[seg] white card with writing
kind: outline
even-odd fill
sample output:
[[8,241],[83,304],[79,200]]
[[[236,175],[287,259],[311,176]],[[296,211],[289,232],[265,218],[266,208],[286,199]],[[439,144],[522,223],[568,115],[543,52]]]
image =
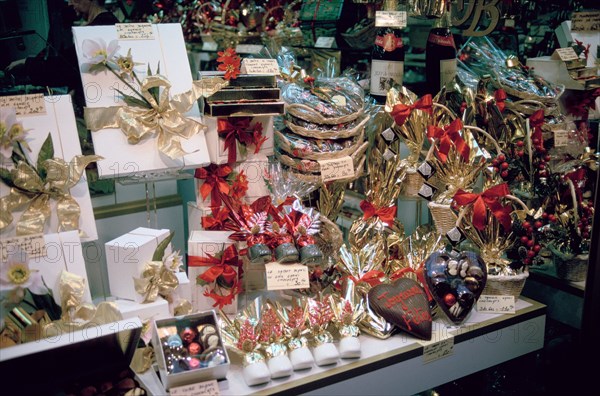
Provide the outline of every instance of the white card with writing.
[[219,396],[220,392],[217,380],[208,381],[182,386],[170,388],[169,393],[172,396]]
[[241,72],[245,74],[262,75],[279,75],[280,73],[279,66],[276,59],[264,59],[244,58],[242,61]]
[[0,96],[0,107],[5,108],[14,108],[17,116],[30,115],[46,115],[46,108],[44,99],[44,95],[40,93],[41,94],[14,95],[4,96]]
[[335,41],[335,37],[321,36],[320,38],[319,36],[315,43],[315,48],[330,48],[334,47]]
[[407,11],[376,11],[375,24],[376,27],[390,27],[403,28],[407,26]]
[[560,59],[565,62],[569,61],[578,60],[579,58],[577,54],[574,49],[575,48],[569,47],[565,47],[567,48],[560,48],[556,49],[556,52]]
[[46,255],[46,243],[43,234],[35,234],[33,235],[17,236],[0,240],[0,256],[3,261],[7,260],[8,255],[14,252],[19,248],[23,251],[27,253],[29,259],[47,256]]
[[591,11],[573,12],[571,16],[571,31],[600,31],[600,10],[595,10]]
[[267,285],[267,290],[305,289],[310,287],[309,282],[309,276],[308,269],[305,265],[299,264],[281,264],[277,262],[273,262],[265,265]]
[[350,178],[354,177],[354,166],[352,158],[347,156],[336,159],[326,160],[322,160],[318,161],[321,171],[322,181],[325,182],[342,179]]
[[426,364],[431,362],[437,360],[444,358],[453,354],[454,350],[454,336],[450,335],[448,337],[436,342],[424,343],[423,350],[423,363]]
[[236,52],[240,54],[256,54],[261,52],[264,47],[263,45],[253,44],[238,44],[236,47]]
[[116,27],[117,36],[119,40],[152,40],[155,38],[151,23],[119,23],[115,25]]
[[563,147],[568,146],[569,142],[569,132],[565,130],[555,130],[554,133],[554,147]]
[[514,296],[510,295],[481,295],[477,302],[477,312],[482,313],[490,313],[511,314],[515,314],[515,300]]

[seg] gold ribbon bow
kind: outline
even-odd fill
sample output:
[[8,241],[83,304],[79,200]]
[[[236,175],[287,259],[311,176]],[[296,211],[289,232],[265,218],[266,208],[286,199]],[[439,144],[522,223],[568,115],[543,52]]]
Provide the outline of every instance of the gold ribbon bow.
[[177,276],[165,266],[162,262],[156,261],[152,261],[147,263],[142,274],[142,278],[134,278],[134,284],[136,292],[140,294],[144,297],[143,303],[150,303],[156,301],[159,295],[165,298],[174,291],[174,289],[179,285]]
[[[181,139],[189,139],[205,129],[204,125],[183,115],[192,108],[193,104],[201,97],[206,97],[210,96],[229,83],[221,78],[211,78],[194,81],[192,89],[183,93],[169,97],[171,84],[164,76],[155,75],[145,78],[141,86],[141,94],[152,107],[148,108],[130,105],[98,108],[85,108],[84,117],[88,128],[93,131],[109,128],[120,128],[126,136],[129,144],[137,144],[143,139],[152,135],[156,132],[158,139],[158,150],[173,159],[179,158],[186,154],[181,145]],[[163,87],[158,102],[152,94],[151,89]]]
[[8,195],[0,199],[0,230],[9,226],[13,221],[12,212],[21,208],[27,206],[16,225],[16,235],[27,235],[43,233],[44,227],[51,213],[49,201],[53,199],[57,201],[58,232],[73,230],[79,229],[80,206],[68,191],[78,183],[85,169],[91,163],[104,158],[95,155],[83,156],[75,156],[68,164],[64,159],[55,158],[44,161],[44,167],[46,174],[44,180],[32,166],[22,161],[17,164],[16,168],[10,171],[10,191]]

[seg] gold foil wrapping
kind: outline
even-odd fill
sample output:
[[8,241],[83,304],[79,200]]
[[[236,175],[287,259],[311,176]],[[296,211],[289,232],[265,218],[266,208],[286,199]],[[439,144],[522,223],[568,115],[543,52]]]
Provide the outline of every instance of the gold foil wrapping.
[[151,261],[146,264],[140,278],[134,278],[134,284],[136,292],[144,297],[142,303],[150,303],[156,301],[159,295],[165,298],[172,293],[179,284],[178,279],[174,273],[165,266],[163,262]]

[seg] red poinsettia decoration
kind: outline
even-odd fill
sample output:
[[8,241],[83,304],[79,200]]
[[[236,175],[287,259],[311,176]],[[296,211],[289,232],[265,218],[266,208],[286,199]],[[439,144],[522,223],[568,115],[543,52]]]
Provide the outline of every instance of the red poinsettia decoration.
[[219,62],[218,69],[220,71],[224,71],[225,73],[224,78],[227,80],[236,79],[240,73],[241,59],[234,49],[228,48],[224,51],[218,52],[217,62]]
[[239,172],[230,189],[230,196],[235,199],[239,200],[243,198],[248,190],[249,185],[248,179],[245,173],[243,171]]

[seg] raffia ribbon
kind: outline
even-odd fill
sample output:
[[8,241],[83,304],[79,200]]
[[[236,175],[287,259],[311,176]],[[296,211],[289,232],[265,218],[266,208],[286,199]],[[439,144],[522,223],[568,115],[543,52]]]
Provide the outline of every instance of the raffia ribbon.
[[165,297],[172,293],[179,284],[178,279],[174,273],[167,268],[165,266],[162,262],[154,261],[149,261],[146,265],[142,273],[142,278],[134,278],[135,291],[144,297],[142,303],[150,303],[156,301],[159,295]]
[[75,156],[69,163],[57,157],[43,162],[48,173],[44,181],[33,168],[24,162],[19,162],[14,170],[12,170],[14,183],[8,195],[0,199],[0,230],[9,226],[13,221],[12,212],[22,207],[27,206],[16,225],[16,235],[27,235],[43,233],[44,227],[51,213],[49,201],[52,199],[57,201],[56,211],[58,219],[58,232],[73,230],[79,230],[80,206],[68,191],[78,183],[87,165],[104,158],[95,155]]
[[[152,108],[137,107],[128,105],[98,108],[85,108],[84,115],[87,127],[92,131],[96,131],[107,128],[120,128],[126,136],[129,144],[137,144],[143,139],[156,133],[158,138],[157,144],[159,151],[173,159],[179,158],[187,154],[182,148],[181,139],[189,139],[206,128],[203,124],[186,117],[182,114],[189,111],[197,100],[201,97],[208,97],[229,84],[221,78],[211,78],[194,81],[191,90],[169,97],[171,84],[164,76],[156,75],[147,77],[141,84],[141,95],[150,103]],[[163,87],[158,104],[150,92],[150,89]]]

